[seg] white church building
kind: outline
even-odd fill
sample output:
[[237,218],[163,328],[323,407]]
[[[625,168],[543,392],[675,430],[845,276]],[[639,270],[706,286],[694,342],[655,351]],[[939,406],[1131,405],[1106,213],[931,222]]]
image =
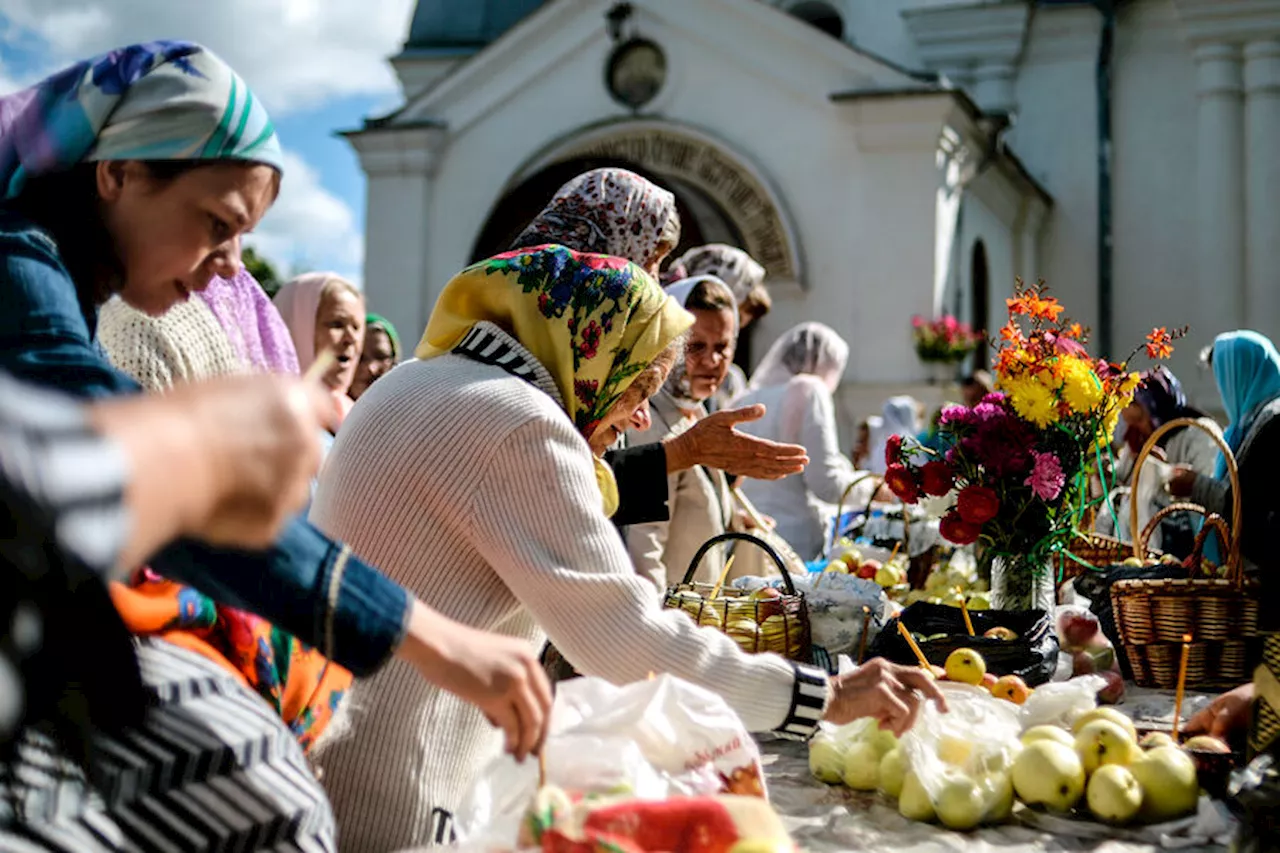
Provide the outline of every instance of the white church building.
[[943,395],[913,353],[910,317],[951,313],[989,329],[999,327],[1015,277],[1046,280],[1077,320],[1093,328],[1095,350],[1120,359],[1154,326],[1193,326],[1172,364],[1196,401],[1217,408],[1211,377],[1196,366],[1196,353],[1220,331],[1246,326],[1280,338],[1280,0],[1145,0],[948,2],[936,0],[419,0],[403,51],[391,59],[404,89],[404,106],[347,134],[367,176],[365,286],[371,305],[415,340],[445,282],[471,261],[503,250],[563,181],[595,165],[626,165],[676,192],[684,225],[684,246],[713,241],[741,245],[767,268],[775,308],[746,343],[748,359],[794,322],[820,319],[849,340],[852,354],[839,397],[844,434],[891,393],[910,392],[933,404]]

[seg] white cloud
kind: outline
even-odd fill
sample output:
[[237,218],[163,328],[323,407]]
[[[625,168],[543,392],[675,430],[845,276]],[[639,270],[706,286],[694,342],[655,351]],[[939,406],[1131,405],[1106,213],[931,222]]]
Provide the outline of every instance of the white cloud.
[[296,153],[286,150],[284,154],[285,179],[282,183],[279,197],[252,234],[244,241],[272,261],[283,276],[300,269],[330,269],[358,282],[363,255],[363,239],[355,224],[354,213],[347,204],[322,186],[317,171]]
[[394,75],[385,58],[398,51],[406,36],[415,0],[222,0],[213,3],[196,0],[0,0],[0,14],[8,18],[9,27],[0,36],[0,43],[14,43],[20,35],[33,35],[48,46],[47,65],[32,72],[48,73],[71,62],[120,45],[161,38],[199,41],[224,58],[241,74],[271,112],[280,114],[312,108],[334,97],[391,93],[397,89]]

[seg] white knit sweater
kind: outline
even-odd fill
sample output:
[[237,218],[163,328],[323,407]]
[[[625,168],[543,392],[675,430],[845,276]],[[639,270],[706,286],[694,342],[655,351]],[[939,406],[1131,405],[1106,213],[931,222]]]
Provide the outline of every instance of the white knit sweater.
[[[825,677],[772,655],[749,656],[715,630],[697,628],[685,613],[660,610],[650,583],[635,574],[618,533],[603,514],[589,448],[561,407],[551,377],[518,343],[491,325],[482,323],[481,360],[457,353],[403,364],[365,393],[347,418],[328,459],[311,513],[312,520],[444,614],[468,624],[526,639],[536,649],[549,637],[578,670],[622,683],[643,679],[651,671],[673,673],[722,694],[752,730],[812,731],[826,692]],[[338,820],[343,851],[385,851],[435,842],[440,810],[454,811],[472,776],[501,750],[501,738],[477,710],[426,684],[407,664],[396,661],[352,689],[355,734],[318,757]]]

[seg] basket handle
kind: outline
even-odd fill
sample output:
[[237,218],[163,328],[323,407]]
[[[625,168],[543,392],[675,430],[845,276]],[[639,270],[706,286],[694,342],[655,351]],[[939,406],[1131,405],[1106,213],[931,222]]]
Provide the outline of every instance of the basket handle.
[[1203,546],[1215,530],[1224,542],[1228,541],[1230,534],[1226,521],[1218,514],[1206,514],[1205,523],[1195,538],[1193,550],[1190,556],[1195,560],[1193,564],[1203,570],[1204,566],[1203,555]]
[[[1241,503],[1241,493],[1238,467],[1234,455],[1221,436],[1196,419],[1188,418],[1177,418],[1159,426],[1146,441],[1135,462],[1132,473],[1132,492],[1137,493],[1140,473],[1145,461],[1154,449],[1159,439],[1172,430],[1184,427],[1196,428],[1210,436],[1223,454],[1232,488],[1232,518],[1229,526],[1232,534],[1229,539],[1227,560],[1228,576],[1238,588],[1242,587],[1244,578],[1240,550],[1243,517]],[[1139,542],[1138,502],[1130,500],[1130,523],[1135,557],[1142,559],[1142,546]]]
[[[1161,521],[1170,516],[1180,512],[1189,512],[1198,514],[1207,518],[1210,514],[1204,507],[1188,502],[1175,502],[1161,509],[1154,514],[1142,531],[1140,537],[1141,551],[1144,555],[1149,552],[1148,543]],[[1229,544],[1229,539],[1224,536],[1223,541],[1224,545]]]
[[749,542],[763,549],[778,567],[788,594],[796,596],[796,590],[790,575],[777,551],[767,541],[748,533],[730,531],[713,537],[705,542],[694,555],[681,585],[688,585],[692,583],[694,575],[705,555],[714,547],[722,542],[734,540]]
[[[836,521],[834,526],[832,535],[831,548],[835,547],[839,538],[839,523],[844,511],[845,503],[855,487],[868,479],[884,482],[877,474],[865,472],[854,478],[844,490],[837,505]],[[873,498],[876,490],[873,489]]]

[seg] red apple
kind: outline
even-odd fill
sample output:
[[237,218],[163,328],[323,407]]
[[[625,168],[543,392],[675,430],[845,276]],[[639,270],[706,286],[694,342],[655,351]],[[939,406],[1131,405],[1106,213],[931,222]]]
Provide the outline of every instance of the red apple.
[[876,574],[878,570],[877,565],[874,561],[869,561],[858,566],[854,572],[858,578],[869,580],[874,580]]
[[1116,704],[1123,698],[1125,689],[1124,681],[1119,671],[1115,670],[1108,670],[1099,673],[1107,683],[1097,694],[1098,700],[1105,704]]
[[1083,648],[1099,633],[1100,625],[1096,616],[1084,608],[1078,608],[1065,611],[1058,617],[1056,631],[1063,647],[1069,651],[1073,651]]
[[1092,674],[1097,671],[1093,656],[1087,651],[1083,651],[1072,652],[1072,661],[1073,665],[1072,676],[1078,676]]

